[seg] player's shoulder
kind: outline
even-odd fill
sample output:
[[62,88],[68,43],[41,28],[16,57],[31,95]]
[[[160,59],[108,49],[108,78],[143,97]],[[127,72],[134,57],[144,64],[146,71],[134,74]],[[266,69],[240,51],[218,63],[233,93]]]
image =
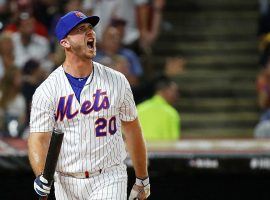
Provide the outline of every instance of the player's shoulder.
[[125,77],[122,73],[111,68],[102,64],[97,62],[93,62],[95,69],[97,69],[98,73],[102,76],[109,76],[107,75],[118,78],[125,79]]
[[56,92],[57,86],[58,83],[60,78],[61,78],[61,74],[63,74],[63,69],[61,66],[57,68],[50,74],[49,75],[39,86],[36,90],[36,93],[51,93]]

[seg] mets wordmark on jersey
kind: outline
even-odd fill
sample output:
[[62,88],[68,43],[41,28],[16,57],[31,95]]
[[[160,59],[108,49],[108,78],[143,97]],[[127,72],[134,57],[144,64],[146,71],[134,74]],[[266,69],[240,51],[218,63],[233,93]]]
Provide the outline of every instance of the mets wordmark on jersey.
[[93,71],[86,82],[80,96],[80,103],[77,99],[62,67],[58,67],[39,87],[33,96],[31,112],[30,129],[30,133],[43,132],[51,132],[54,127],[63,131],[65,134],[57,166],[57,171],[73,173],[72,172],[94,171],[122,163],[126,156],[126,153],[121,131],[121,121],[133,121],[137,116],[136,108],[130,86],[123,74],[97,63],[93,62]]

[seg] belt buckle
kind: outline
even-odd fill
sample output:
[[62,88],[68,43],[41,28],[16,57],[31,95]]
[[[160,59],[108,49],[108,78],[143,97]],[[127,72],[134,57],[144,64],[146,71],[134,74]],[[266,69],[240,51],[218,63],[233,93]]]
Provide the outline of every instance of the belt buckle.
[[85,171],[85,178],[89,178],[89,172],[87,171]]
[[85,171],[84,173],[84,177],[87,178],[91,177],[89,176],[94,176],[102,173],[102,171],[104,170],[100,169],[98,171],[91,173],[88,172],[90,171]]

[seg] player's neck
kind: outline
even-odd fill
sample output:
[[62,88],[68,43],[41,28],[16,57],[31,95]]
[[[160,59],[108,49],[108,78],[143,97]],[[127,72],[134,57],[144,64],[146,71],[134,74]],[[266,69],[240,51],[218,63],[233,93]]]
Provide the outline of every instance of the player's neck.
[[69,74],[75,77],[79,78],[89,76],[91,74],[93,67],[93,65],[92,60],[87,59],[87,60],[72,59],[68,59],[66,58],[65,62],[63,64],[64,71]]

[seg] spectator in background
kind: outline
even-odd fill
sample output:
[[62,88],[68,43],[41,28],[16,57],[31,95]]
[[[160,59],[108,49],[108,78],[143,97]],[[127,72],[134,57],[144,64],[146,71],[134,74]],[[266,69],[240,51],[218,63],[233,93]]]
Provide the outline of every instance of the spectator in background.
[[48,32],[47,27],[40,22],[29,12],[20,12],[19,14],[17,13],[16,17],[17,17],[14,21],[6,25],[6,28],[5,26],[4,31],[11,32],[17,32],[18,30],[21,19],[22,18],[26,18],[31,17],[33,21],[33,32],[44,37],[48,37]]
[[257,124],[254,131],[254,137],[259,139],[262,138],[260,139],[266,138],[270,138],[270,121],[268,120],[264,121],[262,121]]
[[106,28],[110,23],[112,19],[124,19],[126,22],[124,33],[124,36],[122,41],[124,45],[132,49],[137,53],[148,50],[157,37],[158,34],[162,16],[162,10],[165,4],[165,0],[154,0],[150,2],[149,0],[84,0],[83,5],[84,10],[88,11],[88,14],[96,15],[101,17],[100,24],[95,29],[98,41],[100,42],[102,38],[101,37],[103,33]]
[[144,136],[147,141],[163,141],[167,140],[169,141],[174,140],[178,140],[180,137],[180,117],[177,111],[173,106],[177,101],[178,97],[178,88],[177,84],[165,76],[161,76],[156,80],[155,89],[155,95],[150,99],[145,101],[138,105],[138,116],[140,120]]
[[151,56],[152,52],[152,46],[156,40],[160,31],[160,26],[162,19],[162,11],[165,4],[165,0],[84,0],[83,5],[84,10],[88,10],[88,14],[96,15],[102,17],[100,23],[95,29],[97,37],[98,43],[99,46],[103,32],[112,20],[120,20],[124,19],[126,21],[125,26],[121,27],[123,37],[122,42],[123,46],[133,50],[136,54],[140,56],[141,63],[143,64],[145,75],[152,74],[154,71],[152,64]]
[[270,31],[270,19],[269,4],[269,0],[258,0],[259,4],[259,14],[260,14],[259,18],[258,35],[260,37],[261,37],[265,34],[269,33]]
[[26,105],[25,100],[20,91],[22,78],[21,77],[21,73],[19,69],[15,67],[11,67],[5,74],[3,78],[0,83],[0,115],[1,127],[2,131],[13,137],[20,136],[25,126],[26,121],[25,120],[25,115]]
[[14,48],[12,40],[11,35],[7,33],[2,33],[0,36],[0,80],[2,79],[6,71],[13,66],[14,66]]
[[33,0],[32,6],[33,8],[33,15],[35,16],[36,20],[40,22],[46,26],[50,36],[53,35],[51,32],[50,28],[52,27],[52,23],[55,16],[61,11],[62,7],[63,3],[64,4],[62,0],[58,1],[52,0]]
[[[34,5],[38,2],[35,0],[9,0],[9,5],[11,13],[10,12],[9,20],[9,24],[8,22],[5,28],[5,31],[9,31],[14,32],[18,31],[18,22],[20,19],[21,13],[29,13],[29,15],[31,15],[34,20],[34,32],[39,35],[46,37],[48,37],[48,32],[47,27],[34,16],[34,10],[35,12]],[[45,15],[44,8],[42,14]]]
[[10,9],[9,23],[13,23],[17,22],[18,17],[19,19],[20,13],[26,12],[29,13],[33,13],[33,9],[32,4],[33,6],[32,0],[8,0],[9,9]]
[[[89,16],[94,15],[98,16],[103,20],[100,20],[99,25],[96,27],[95,28],[96,36],[98,44],[101,42],[103,33],[104,31],[109,25],[116,8],[118,0],[83,0],[83,9]],[[131,0],[126,0],[129,1]]]
[[[270,109],[270,62],[268,61],[266,68],[262,69],[257,78],[257,84],[258,102],[259,106],[263,111],[268,110],[269,107]],[[270,120],[270,116],[269,114],[269,118]]]
[[28,13],[21,13],[18,23],[18,32],[13,33],[12,36],[14,46],[15,64],[17,67],[21,69],[28,60],[32,58],[39,60],[41,62],[41,66],[49,72],[51,69],[53,64],[52,63],[48,58],[49,52],[50,52],[49,43],[48,39],[34,33],[34,18]]
[[23,68],[22,73],[23,77],[22,88],[22,93],[26,101],[26,121],[29,122],[30,118],[30,110],[32,99],[32,97],[36,89],[45,78],[45,74],[43,70],[40,66],[40,63],[37,61],[33,59],[30,59],[30,60],[26,62]]
[[145,17],[149,20],[146,23],[143,19],[140,21],[147,24],[141,25],[140,23],[141,28],[140,45],[145,52],[149,54],[150,53],[152,52],[151,47],[156,40],[158,36],[160,31],[160,27],[162,19],[162,11],[165,5],[165,1],[167,0],[152,0],[148,5],[148,17]]
[[185,70],[186,60],[184,57],[180,56],[175,56],[173,57],[167,57],[165,60],[164,64],[160,67],[155,66],[155,70],[152,74],[148,75],[150,77],[146,78],[144,77],[142,81],[140,83],[139,87],[133,88],[134,99],[135,99],[136,104],[138,104],[147,99],[152,97],[154,95],[155,91],[155,87],[156,77],[160,76],[160,74],[165,74],[163,75],[173,79],[176,77],[181,75]]
[[0,3],[0,30],[4,29],[3,28],[9,20],[10,13],[9,4],[7,0],[1,0]]
[[118,54],[114,55],[109,57],[109,56],[102,57],[98,62],[113,69],[122,73],[127,79],[131,86],[131,88],[135,87],[136,84],[137,86],[137,78],[130,74],[129,69],[129,65],[128,60],[124,57]]
[[[118,49],[118,53],[123,56],[126,57],[130,65],[130,70],[132,74],[138,77],[141,77],[143,74],[143,68],[142,68],[140,60],[138,56],[133,50],[129,48],[125,48],[122,44],[123,36],[124,38],[124,33],[123,31],[125,27],[126,23],[126,21],[122,19],[113,19],[109,28],[110,29],[114,31],[116,36],[120,38],[119,39],[117,42]],[[107,31],[109,31],[108,29]],[[104,38],[103,39],[104,41]]]
[[269,4],[269,0],[258,0],[259,4],[259,14],[258,33],[259,45],[259,49],[260,57],[259,64],[264,67],[266,65],[268,58],[270,54],[270,19]]
[[186,59],[181,56],[176,56],[174,57],[170,57],[166,58],[166,61],[165,66],[163,70],[166,76],[170,77],[174,77],[179,75],[183,73],[186,65]]
[[255,128],[254,133],[255,137],[259,138],[270,137],[270,60],[269,58],[265,68],[263,69],[262,70],[258,76],[257,81],[257,82],[258,104],[262,111],[263,112],[260,118],[259,122]]
[[121,64],[121,72],[125,74],[131,85],[131,87],[136,87],[139,83],[139,79],[143,72],[140,62],[139,58],[137,56],[132,50],[125,48],[124,49],[121,45],[121,35],[117,28],[113,27],[114,26],[111,26],[107,27],[103,34],[102,40],[99,51],[97,51],[97,54],[94,60],[103,64],[107,64],[108,66],[112,66],[108,63],[104,63],[104,61],[113,60],[118,57],[122,57],[122,59],[118,59],[117,61],[120,66]]

